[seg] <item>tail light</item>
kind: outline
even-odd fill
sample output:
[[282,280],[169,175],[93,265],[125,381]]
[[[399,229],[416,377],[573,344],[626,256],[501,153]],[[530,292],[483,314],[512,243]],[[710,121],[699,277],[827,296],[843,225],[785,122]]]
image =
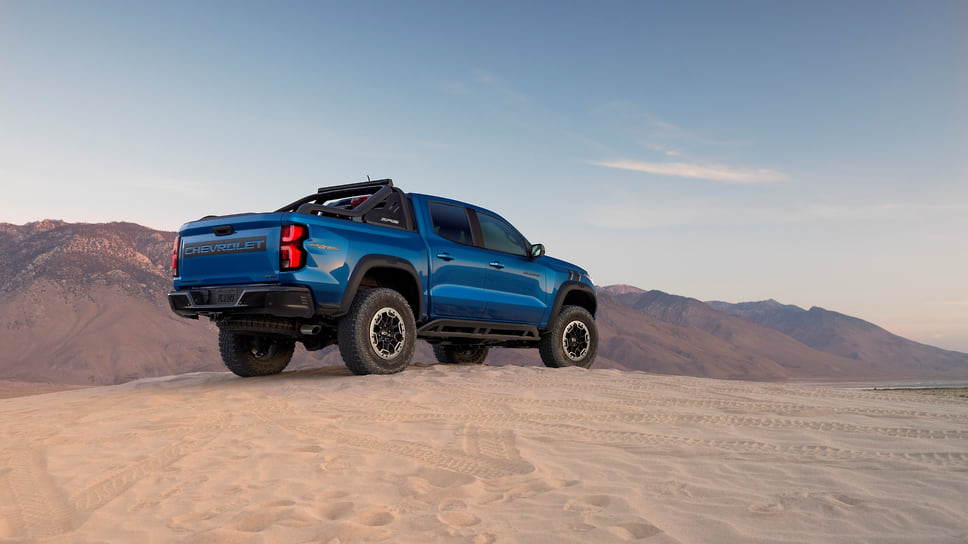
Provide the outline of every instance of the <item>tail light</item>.
[[284,225],[282,228],[280,244],[280,271],[289,271],[296,270],[305,266],[307,255],[302,243],[308,236],[308,230],[306,226],[300,225]]
[[180,240],[180,236],[176,236],[172,252],[171,259],[171,273],[172,277],[178,277],[179,273],[179,258]]

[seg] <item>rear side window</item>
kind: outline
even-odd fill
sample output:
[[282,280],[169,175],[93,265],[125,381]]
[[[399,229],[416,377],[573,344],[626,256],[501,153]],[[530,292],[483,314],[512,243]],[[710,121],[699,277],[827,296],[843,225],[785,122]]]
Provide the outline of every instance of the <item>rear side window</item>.
[[488,249],[521,256],[528,256],[527,242],[510,224],[496,217],[478,211],[477,215],[484,238],[484,246]]
[[429,205],[434,233],[446,239],[459,243],[469,245],[473,245],[473,239],[470,226],[465,208],[457,206],[436,202],[431,202]]

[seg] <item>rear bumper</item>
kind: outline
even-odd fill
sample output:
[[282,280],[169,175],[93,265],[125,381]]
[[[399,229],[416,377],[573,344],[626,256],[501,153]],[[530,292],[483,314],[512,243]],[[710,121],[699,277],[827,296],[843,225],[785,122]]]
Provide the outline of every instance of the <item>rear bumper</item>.
[[315,307],[311,290],[307,287],[289,286],[245,285],[226,287],[194,288],[170,292],[168,296],[169,304],[173,312],[183,317],[196,318],[200,315],[229,314],[255,314],[287,317],[310,318],[315,314]]

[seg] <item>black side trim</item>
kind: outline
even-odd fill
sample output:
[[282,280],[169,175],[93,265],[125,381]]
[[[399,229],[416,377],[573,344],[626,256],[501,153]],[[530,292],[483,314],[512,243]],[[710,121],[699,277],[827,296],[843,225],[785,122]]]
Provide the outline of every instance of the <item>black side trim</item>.
[[494,341],[507,341],[512,340],[539,341],[539,334],[537,328],[531,325],[448,319],[437,319],[426,324],[419,328],[417,332],[418,337],[448,339],[457,339],[455,338]]
[[335,315],[339,313],[339,304],[332,303],[318,303],[317,306],[317,313],[323,315],[327,316],[331,316]]
[[344,290],[337,313],[332,316],[337,317],[347,314],[364,278],[371,270],[380,268],[389,269],[406,273],[412,282],[413,292],[411,297],[407,297],[407,293],[402,293],[412,305],[416,300],[416,307],[412,307],[417,321],[421,320],[424,312],[423,305],[422,287],[417,271],[409,261],[398,257],[387,255],[366,255],[358,261]]
[[578,291],[590,297],[593,302],[593,307],[588,309],[590,313],[594,316],[597,310],[597,296],[593,288],[579,281],[566,281],[560,287],[549,317],[548,326],[550,328],[557,318],[563,305],[565,299],[569,293]]

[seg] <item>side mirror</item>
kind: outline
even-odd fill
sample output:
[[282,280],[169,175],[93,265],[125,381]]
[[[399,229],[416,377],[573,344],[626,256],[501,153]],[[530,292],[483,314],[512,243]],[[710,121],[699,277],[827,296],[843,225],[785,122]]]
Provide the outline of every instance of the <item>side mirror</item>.
[[533,244],[530,249],[532,258],[537,258],[545,255],[546,253],[545,247],[541,244]]

